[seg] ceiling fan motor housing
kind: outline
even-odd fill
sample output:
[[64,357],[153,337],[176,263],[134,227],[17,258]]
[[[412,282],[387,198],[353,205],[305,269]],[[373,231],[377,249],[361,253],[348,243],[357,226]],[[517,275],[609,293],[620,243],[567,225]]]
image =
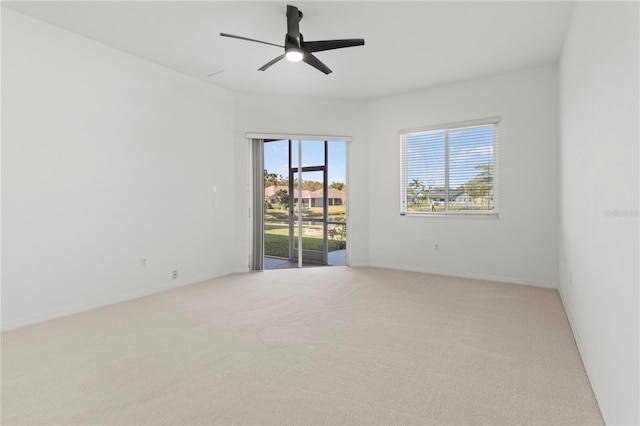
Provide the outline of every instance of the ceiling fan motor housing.
[[295,7],[288,4],[286,13],[287,19],[287,33],[285,36],[285,53],[292,49],[296,49],[302,52],[303,37],[299,30],[299,23],[303,17],[302,12]]

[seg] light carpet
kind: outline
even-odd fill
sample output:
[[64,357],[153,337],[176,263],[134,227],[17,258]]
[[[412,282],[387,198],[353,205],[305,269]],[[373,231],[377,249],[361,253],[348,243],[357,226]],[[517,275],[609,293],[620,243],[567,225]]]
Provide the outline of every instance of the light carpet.
[[337,267],[238,274],[12,331],[2,333],[2,424],[115,424],[119,425],[254,424],[340,425],[345,424],[487,424],[586,425],[603,423],[556,290],[384,269]]

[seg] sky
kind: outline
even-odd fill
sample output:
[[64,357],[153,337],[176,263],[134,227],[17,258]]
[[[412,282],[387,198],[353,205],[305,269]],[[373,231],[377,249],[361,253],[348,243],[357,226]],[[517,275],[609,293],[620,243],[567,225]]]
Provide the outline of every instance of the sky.
[[[275,173],[287,178],[288,174],[288,140],[280,140],[282,141],[268,142],[264,144],[264,167],[270,173]],[[330,141],[328,144],[328,186],[333,182],[346,183],[346,142],[340,142]],[[302,166],[319,166],[324,165],[324,141],[310,140],[302,140]],[[308,180],[322,182],[322,172],[309,172],[302,175],[304,180]],[[297,141],[293,141],[292,146],[292,167],[297,167],[298,159]]]
[[[494,155],[493,130],[492,126],[483,126],[449,131],[449,187],[455,188],[468,182],[480,173],[476,166],[494,163]],[[440,187],[444,186],[445,164],[445,130],[438,130],[409,134],[406,139],[407,161],[407,184],[411,183],[414,178],[420,180],[425,187],[433,186]]]

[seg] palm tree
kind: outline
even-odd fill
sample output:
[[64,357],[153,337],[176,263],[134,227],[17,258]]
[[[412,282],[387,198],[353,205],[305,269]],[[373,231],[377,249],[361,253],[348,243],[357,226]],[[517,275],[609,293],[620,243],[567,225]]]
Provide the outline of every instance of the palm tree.
[[414,196],[414,203],[417,204],[418,202],[418,198],[420,193],[423,189],[424,187],[420,180],[416,178],[414,178],[408,186],[408,192]]

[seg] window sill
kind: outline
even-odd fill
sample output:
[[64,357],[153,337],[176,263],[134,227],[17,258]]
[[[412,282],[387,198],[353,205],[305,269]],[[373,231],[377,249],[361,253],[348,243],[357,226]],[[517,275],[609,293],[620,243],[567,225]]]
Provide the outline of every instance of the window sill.
[[414,217],[426,217],[457,218],[463,218],[467,219],[471,218],[476,219],[499,219],[499,212],[484,213],[476,212],[408,212],[404,213],[400,213],[401,216]]

